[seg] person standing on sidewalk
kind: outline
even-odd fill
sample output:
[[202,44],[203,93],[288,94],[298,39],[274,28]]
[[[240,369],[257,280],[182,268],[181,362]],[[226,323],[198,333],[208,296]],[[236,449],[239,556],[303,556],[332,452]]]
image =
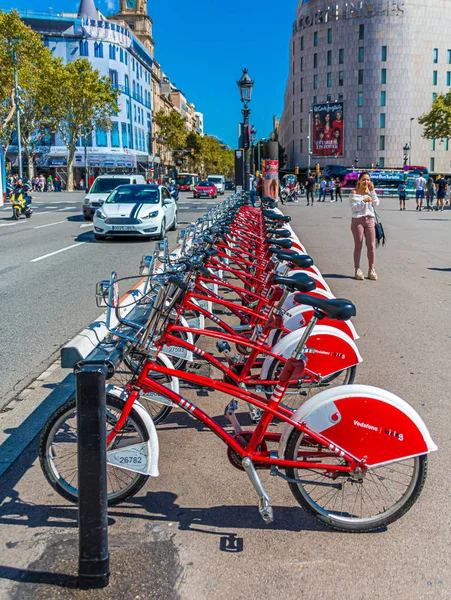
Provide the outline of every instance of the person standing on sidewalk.
[[323,176],[320,183],[319,196],[318,202],[325,202],[326,196],[327,184]]
[[342,194],[341,192],[342,188],[342,184],[339,178],[340,177],[337,177],[334,184],[335,189],[336,201],[337,202],[338,202],[338,198],[340,198],[340,202],[342,202]]
[[313,207],[315,193],[316,191],[316,182],[315,178],[312,173],[309,173],[308,176],[305,187],[306,188],[306,192],[307,206],[309,206],[311,199],[311,204]]
[[328,184],[327,188],[330,195],[330,202],[335,202],[334,197],[335,184],[333,179],[331,178],[328,183]]
[[407,191],[407,187],[405,181],[399,184],[398,188],[399,204],[400,208],[399,210],[401,211],[406,209],[405,206]]
[[364,236],[366,241],[368,264],[369,264],[368,279],[373,280],[377,280],[377,274],[375,270],[375,244],[376,240],[375,227],[375,215],[374,206],[379,206],[379,199],[376,194],[374,189],[374,185],[371,181],[369,173],[364,171],[360,173],[356,189],[351,192],[350,199],[352,213],[351,230],[354,240],[354,255],[355,279],[360,280],[364,280],[364,275],[360,267],[360,262]]
[[416,194],[416,209],[421,211],[422,207],[422,203],[425,196],[426,181],[424,177],[422,172],[420,172],[415,184]]
[[429,212],[433,211],[433,202],[435,194],[435,184],[434,180],[432,176],[429,176],[427,183],[426,191],[427,211]]
[[446,197],[448,192],[448,184],[444,176],[440,175],[437,178],[436,187],[437,185],[437,206],[436,211],[443,211],[445,206]]

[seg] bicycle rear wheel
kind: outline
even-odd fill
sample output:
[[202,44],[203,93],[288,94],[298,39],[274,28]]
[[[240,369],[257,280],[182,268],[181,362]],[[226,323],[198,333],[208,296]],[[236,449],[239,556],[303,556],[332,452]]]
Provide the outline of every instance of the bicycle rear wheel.
[[[304,469],[286,468],[287,476],[298,481],[289,483],[290,489],[298,503],[311,515],[331,528],[349,532],[367,532],[384,528],[390,523],[398,519],[408,511],[419,497],[427,476],[427,455],[422,455],[367,470],[361,477],[347,473],[334,472],[333,466],[326,471],[321,469]],[[309,452],[312,461],[329,465],[343,465],[347,462],[331,454],[328,448],[310,443],[308,438],[299,429],[294,429],[290,435],[285,454],[287,460],[302,460],[302,452]]]
[[[72,398],[53,413],[48,420],[42,431],[39,444],[39,453],[40,465],[47,480],[54,490],[63,497],[73,503],[78,503],[77,425],[76,398]],[[114,505],[137,493],[147,481],[148,476],[107,464],[107,493],[109,505]],[[116,437],[113,443],[113,448],[118,448],[147,441],[148,436],[147,430],[138,412],[133,408],[122,430]],[[119,419],[124,403],[113,395],[107,393],[106,406],[106,434],[108,435]]]

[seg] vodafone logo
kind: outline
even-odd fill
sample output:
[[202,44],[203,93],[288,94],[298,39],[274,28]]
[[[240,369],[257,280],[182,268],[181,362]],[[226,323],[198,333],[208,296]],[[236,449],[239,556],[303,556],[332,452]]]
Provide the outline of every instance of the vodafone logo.
[[372,430],[378,432],[379,430],[379,428],[375,426],[365,423],[360,422],[356,420],[354,420],[354,425],[362,428]]

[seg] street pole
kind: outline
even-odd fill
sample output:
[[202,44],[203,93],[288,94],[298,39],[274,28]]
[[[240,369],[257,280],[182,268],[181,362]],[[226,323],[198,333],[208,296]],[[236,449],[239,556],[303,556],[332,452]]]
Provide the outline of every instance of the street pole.
[[309,111],[308,140],[308,175],[309,177],[311,166],[311,153],[312,149],[311,146],[312,126],[312,110]]
[[249,141],[249,118],[250,110],[248,107],[247,103],[245,103],[243,108],[242,113],[244,117],[243,129],[244,143],[244,191],[250,191],[250,164]]
[[15,98],[16,108],[16,130],[17,136],[18,158],[18,164],[19,178],[22,178],[23,174],[22,163],[22,154],[21,137],[20,120],[19,97],[18,83],[17,60],[17,56],[16,49],[14,46],[13,53],[14,75]]
[[84,140],[84,156],[85,176],[85,188],[86,194],[88,191],[88,187],[89,189],[88,182],[88,167],[87,146],[87,137],[85,133]]
[[257,169],[260,174],[261,174],[261,160],[260,156],[261,148],[261,141],[259,140],[257,148],[257,158],[258,162]]

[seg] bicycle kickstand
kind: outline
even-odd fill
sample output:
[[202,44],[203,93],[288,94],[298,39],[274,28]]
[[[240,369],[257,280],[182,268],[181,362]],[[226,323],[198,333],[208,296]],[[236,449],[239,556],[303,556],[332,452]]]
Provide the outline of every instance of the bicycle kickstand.
[[263,488],[252,461],[249,457],[245,457],[242,461],[242,465],[259,497],[259,502],[258,506],[260,514],[266,524],[273,522],[273,510],[270,504],[269,498]]

